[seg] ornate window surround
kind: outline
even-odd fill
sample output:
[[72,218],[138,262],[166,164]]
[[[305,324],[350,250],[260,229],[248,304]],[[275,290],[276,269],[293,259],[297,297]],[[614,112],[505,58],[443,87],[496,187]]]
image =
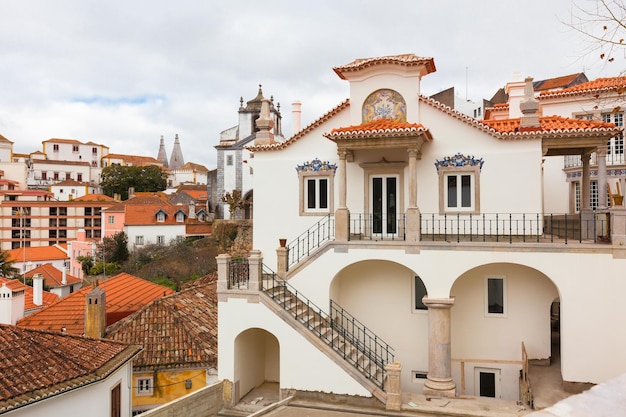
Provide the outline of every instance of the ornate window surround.
[[[451,157],[445,157],[441,160],[436,160],[435,165],[438,172],[439,182],[439,210],[440,214],[449,213],[476,214],[480,213],[480,174],[484,161],[482,158],[476,158],[471,155],[464,155],[460,152]],[[447,189],[447,178],[451,175],[462,175],[469,174],[472,176],[472,189],[471,191],[473,200],[471,207],[467,209],[449,208],[446,205]]]
[[[299,178],[299,214],[302,216],[316,216],[334,213],[334,178],[337,167],[337,164],[330,163],[329,161],[321,161],[318,157],[312,160],[296,166],[296,170]],[[327,179],[328,207],[324,209],[308,209],[306,205],[307,180],[312,178],[318,179]]]

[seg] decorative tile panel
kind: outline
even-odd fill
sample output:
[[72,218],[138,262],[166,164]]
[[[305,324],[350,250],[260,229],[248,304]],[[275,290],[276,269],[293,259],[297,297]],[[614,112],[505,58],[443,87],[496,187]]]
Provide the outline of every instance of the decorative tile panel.
[[438,172],[440,167],[446,168],[451,167],[478,166],[481,171],[484,162],[483,158],[476,158],[472,155],[463,155],[462,153],[458,153],[453,156],[449,156],[445,157],[441,160],[436,160],[435,164],[434,164]]
[[366,123],[382,119],[391,120],[397,122],[406,122],[406,104],[404,99],[400,94],[393,90],[387,89],[382,89],[374,92],[368,96],[363,105],[362,110],[362,123]]
[[332,164],[328,161],[322,161],[318,158],[317,158],[310,161],[308,161],[301,165],[297,165],[296,169],[298,173],[303,172],[322,172],[326,171],[330,172],[335,173],[337,168],[337,164]]

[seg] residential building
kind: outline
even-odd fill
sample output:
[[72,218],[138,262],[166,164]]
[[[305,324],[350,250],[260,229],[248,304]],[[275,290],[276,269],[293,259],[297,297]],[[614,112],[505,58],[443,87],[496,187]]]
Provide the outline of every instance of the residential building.
[[[251,218],[252,202],[252,168],[250,164],[251,155],[245,146],[254,142],[258,129],[256,121],[260,116],[262,103],[265,99],[260,85],[257,96],[244,105],[243,97],[240,99],[239,116],[238,124],[225,130],[220,133],[220,143],[216,146],[217,152],[217,183],[209,185],[213,192],[211,204],[215,208],[216,218],[231,218],[228,204],[222,201],[224,193],[239,190],[245,203],[244,210],[236,213],[237,218]],[[269,109],[268,121],[271,125],[268,130],[274,140],[281,143],[284,139],[282,129],[282,117],[280,111],[280,104],[274,105],[273,96],[269,102]]]
[[22,275],[34,269],[49,263],[56,269],[60,271],[66,268],[69,258],[66,245],[55,244],[50,246],[26,247],[25,246],[8,251],[8,255],[7,259],[13,262],[13,266],[20,271]]
[[[138,310],[155,299],[174,293],[171,289],[125,273],[120,273],[114,276],[104,280],[98,286],[106,296],[106,306],[105,317],[106,325],[110,325]],[[59,331],[64,330],[67,334],[80,335],[86,334],[86,307],[89,295],[94,290],[90,287],[85,287],[63,298],[56,303],[49,306],[18,321],[17,326],[43,330]]]
[[133,358],[139,353],[140,348],[115,341],[94,339],[55,332],[27,329],[9,325],[0,324],[0,342],[4,348],[0,350],[0,360],[2,367],[0,374],[0,413],[6,413],[16,417],[23,416],[44,415],[52,417],[66,416],[81,410],[95,417],[131,417],[131,407],[130,378]]
[[7,324],[16,324],[17,321],[28,315],[56,302],[60,298],[58,294],[54,294],[43,289],[43,277],[40,276],[36,278],[32,278],[33,285],[29,286],[17,279],[8,279],[0,276],[0,323]]
[[101,188],[95,183],[89,183],[81,182],[69,179],[67,180],[61,181],[50,186],[50,190],[53,194],[55,199],[59,201],[68,201],[91,194],[101,194]]
[[168,188],[175,188],[181,185],[188,184],[200,184],[204,185],[205,193],[206,191],[207,180],[209,171],[205,166],[191,162],[188,162],[175,169],[171,169],[168,180]]
[[67,267],[62,267],[60,271],[51,263],[46,263],[27,272],[25,276],[27,282],[32,282],[35,276],[40,275],[43,280],[43,287],[48,291],[62,298],[82,288],[83,284],[82,280],[72,275],[67,273]]
[[168,296],[156,299],[131,315],[108,327],[106,333],[106,338],[143,347],[142,351],[134,361],[132,383],[133,413],[139,413],[167,403],[213,383],[217,382],[217,321],[216,274],[199,280],[204,282]]
[[[269,100],[264,100],[255,139],[247,145],[254,174],[253,248],[245,266],[228,255],[218,255],[218,305],[219,378],[231,382],[234,402],[264,381],[277,382],[281,390],[317,391],[377,398],[392,409],[400,409],[401,391],[440,397],[479,396],[528,401],[532,393],[526,373],[529,360],[558,363],[566,389],[578,391],[626,372],[626,334],[605,326],[607,318],[626,316],[626,306],[616,297],[626,291],[626,282],[620,279],[626,269],[626,209],[602,205],[577,217],[546,211],[560,195],[550,196],[544,189],[543,158],[598,153],[598,184],[607,182],[605,146],[622,132],[610,121],[541,115],[530,77],[522,81],[523,93],[517,102],[520,116],[488,120],[474,119],[419,93],[422,85],[436,69],[433,58],[409,54],[359,59],[332,69],[349,84],[349,98],[284,142],[273,141],[269,129]],[[584,166],[581,178],[583,190],[590,186],[591,177]],[[582,192],[581,207],[589,207],[589,194]]]

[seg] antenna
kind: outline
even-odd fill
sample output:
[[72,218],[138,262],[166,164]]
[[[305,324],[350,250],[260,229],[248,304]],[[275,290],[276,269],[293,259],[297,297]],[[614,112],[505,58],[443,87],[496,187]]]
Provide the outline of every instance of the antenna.
[[468,101],[468,68],[466,65],[466,97],[466,101]]

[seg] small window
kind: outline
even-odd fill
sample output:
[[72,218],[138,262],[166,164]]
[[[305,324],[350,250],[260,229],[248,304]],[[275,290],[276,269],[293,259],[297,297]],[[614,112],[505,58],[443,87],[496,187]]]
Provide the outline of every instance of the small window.
[[79,146],[77,145],[73,145],[72,151],[74,152],[72,153],[76,153],[79,152]]
[[306,211],[328,211],[328,202],[329,198],[328,193],[328,178],[306,178]]
[[502,316],[506,315],[506,295],[505,282],[504,278],[495,278],[491,277],[486,279],[486,311],[487,315]]
[[327,161],[324,162],[318,159],[314,159],[296,167],[299,178],[300,215],[312,215],[327,214],[333,212],[333,182],[334,176],[337,166]]
[[82,173],[77,173],[77,181],[82,182]]
[[153,377],[138,377],[136,380],[136,394],[139,396],[149,396],[153,395]]
[[53,175],[53,179],[56,181],[60,180],[59,179],[59,172],[54,172]]
[[144,245],[144,236],[140,235],[139,235],[135,237],[135,245],[141,246],[139,245]]
[[446,195],[446,209],[467,210],[472,209],[473,205],[473,195],[472,191],[473,177],[471,174],[446,174],[446,190],[445,188]]
[[159,213],[158,211],[156,218],[158,223],[159,222],[164,222],[165,220],[165,213],[161,211]]
[[480,174],[484,159],[471,156],[460,154],[452,155],[436,161],[435,166],[437,167],[439,178],[439,206],[441,215],[447,212],[458,213],[480,213]]
[[59,145],[57,144],[53,144],[53,150],[54,152],[58,152],[59,150]]
[[423,303],[423,299],[427,294],[426,288],[423,282],[420,277],[416,275],[414,278],[414,282],[413,285],[414,289],[413,293],[414,297],[413,309],[416,311],[424,311],[428,309],[426,305]]
[[165,243],[165,236],[163,235],[158,235],[157,238],[157,244],[162,245],[166,244]]
[[41,179],[43,180],[47,180],[47,172],[42,172],[41,175]]
[[97,147],[92,147],[92,154],[97,154],[98,152],[98,151]]
[[185,217],[184,213],[180,212],[179,211],[176,215],[176,221],[180,223],[180,222],[184,222]]
[[233,155],[227,155],[226,158],[226,165],[228,166],[232,166],[233,164]]
[[109,216],[108,217],[108,224],[114,224],[115,222],[115,216],[111,215]]

